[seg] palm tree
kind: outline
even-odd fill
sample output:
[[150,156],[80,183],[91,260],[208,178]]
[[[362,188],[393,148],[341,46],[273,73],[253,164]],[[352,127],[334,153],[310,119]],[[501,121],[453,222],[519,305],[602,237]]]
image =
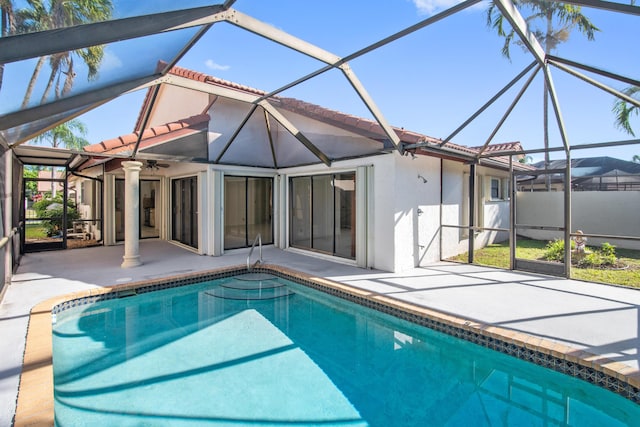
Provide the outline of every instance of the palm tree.
[[[581,7],[553,1],[541,0],[513,0],[513,4],[521,10],[529,11],[530,13],[525,19],[530,30],[541,43],[546,54],[551,53],[562,43],[567,41],[572,31],[576,28],[590,40],[595,39],[595,32],[600,30],[582,13]],[[494,28],[500,36],[505,38],[501,53],[510,60],[510,47],[512,43],[522,45],[513,28],[506,32],[504,18],[495,3],[491,2],[486,15],[488,26]],[[548,112],[549,112],[547,83],[545,78],[544,84],[543,113],[543,124],[545,155],[545,170],[549,164],[549,157]]]
[[634,155],[632,159],[632,161],[636,163],[640,163],[640,155]]
[[[4,37],[11,34],[15,31],[13,5],[11,0],[0,0],[0,37]],[[4,70],[4,64],[0,64],[0,91],[2,86]]]
[[72,119],[55,127],[52,129],[39,135],[32,140],[35,144],[40,144],[44,143],[49,144],[54,148],[62,148],[62,147],[75,150],[80,150],[89,143],[85,137],[87,133],[86,125],[77,119]]
[[[89,143],[85,137],[87,133],[87,128],[80,120],[73,119],[57,126],[50,130],[39,135],[32,140],[35,144],[48,144],[55,148],[59,148],[64,147],[69,149],[80,150]],[[52,197],[55,197],[56,188],[54,182],[52,182]],[[55,167],[51,168],[51,178],[55,180]]]
[[[639,111],[638,107],[621,99],[617,99],[614,104],[613,111],[616,117],[615,122],[615,126],[633,136],[635,135],[630,123],[630,119],[632,115],[637,115]],[[629,86],[621,92],[630,97],[640,96],[640,87],[634,86]],[[638,156],[634,156],[634,158]]]
[[[30,7],[16,10],[17,32],[33,32],[65,27],[106,20],[111,18],[113,7],[112,0],[25,0]],[[50,68],[50,75],[40,103],[45,103],[51,91],[55,86],[55,97],[58,98],[66,94],[70,91],[77,73],[74,67],[74,56],[79,57],[84,62],[88,69],[88,79],[91,80],[97,77],[99,66],[104,55],[104,46],[94,46],[71,51],[58,53],[47,56],[40,57],[33,72],[22,105],[24,109],[29,103],[37,80],[44,64],[48,60]]]

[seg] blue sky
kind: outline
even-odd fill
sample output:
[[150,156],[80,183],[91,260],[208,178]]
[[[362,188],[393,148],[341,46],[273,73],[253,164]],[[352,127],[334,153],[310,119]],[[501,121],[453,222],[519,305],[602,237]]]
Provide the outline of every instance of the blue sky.
[[[487,3],[482,3],[352,61],[350,65],[390,124],[439,138],[445,138],[532,61],[532,57],[516,45],[511,48],[511,62],[500,55],[503,40],[485,25]],[[233,8],[340,56],[345,56],[409,26],[450,5],[447,1],[401,0],[304,1],[280,0],[273,2],[238,0]],[[267,91],[272,90],[322,67],[321,63],[226,23],[215,25],[183,58],[178,65]],[[576,32],[554,54],[639,80],[640,56],[634,50],[634,41],[640,39],[639,17],[584,8],[584,13],[601,29],[593,42]],[[561,110],[571,145],[632,139],[613,125],[613,97],[557,69],[552,69],[554,82],[560,100]],[[542,148],[542,79],[538,75],[493,139],[493,143],[519,141],[527,148]],[[369,113],[341,73],[334,70],[281,94],[371,119]],[[89,127],[89,139],[93,143],[132,131],[144,96],[144,90],[117,99],[79,118]],[[453,142],[471,146],[483,145],[523,84],[525,78],[455,138]],[[608,155],[630,160],[634,154],[640,154],[640,145],[606,149],[574,151],[573,158]],[[131,62],[108,51],[108,60],[103,66],[117,67],[130,66]],[[552,117],[551,147],[560,147],[561,142]],[[601,81],[621,90],[627,85],[597,77]],[[632,122],[640,135],[640,121],[636,115]],[[563,157],[562,152],[551,157]]]

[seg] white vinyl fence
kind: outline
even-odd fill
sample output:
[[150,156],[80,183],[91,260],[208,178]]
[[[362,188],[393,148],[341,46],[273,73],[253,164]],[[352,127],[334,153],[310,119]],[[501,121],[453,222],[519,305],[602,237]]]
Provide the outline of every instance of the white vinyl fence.
[[[586,234],[610,235],[640,237],[640,191],[595,191],[591,192],[572,192],[572,231],[581,230]],[[562,227],[564,218],[564,192],[518,192],[517,197],[516,224],[521,225],[526,225]],[[556,238],[563,238],[563,231],[530,230],[519,229],[518,234],[527,237],[540,240],[552,240]],[[619,248],[623,248],[640,250],[640,241],[589,238],[587,245],[598,246],[605,241]]]

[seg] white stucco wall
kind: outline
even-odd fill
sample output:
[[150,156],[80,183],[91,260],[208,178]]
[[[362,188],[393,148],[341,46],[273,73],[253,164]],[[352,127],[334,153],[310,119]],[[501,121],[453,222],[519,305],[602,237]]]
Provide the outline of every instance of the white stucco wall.
[[440,159],[419,155],[415,157],[394,155],[395,174],[392,178],[393,184],[392,193],[394,197],[394,222],[388,227],[395,227],[394,240],[395,252],[394,271],[401,271],[440,260],[439,240],[440,210]]
[[[442,225],[450,225],[469,226],[468,212],[464,207],[466,203],[468,182],[469,166],[454,161],[444,161],[443,170],[443,188]],[[485,167],[477,167],[477,197],[476,201],[482,208],[482,219],[477,219],[476,225],[491,228],[500,228],[509,229],[510,213],[510,202],[506,200],[491,200],[491,177],[506,180],[509,172]],[[445,259],[468,251],[469,240],[465,231],[456,228],[442,227],[442,258]],[[485,231],[476,234],[474,244],[476,249],[490,244],[508,240],[508,232]]]
[[192,90],[169,85],[162,85],[157,99],[164,97],[171,100],[167,102],[156,102],[153,107],[147,127],[153,127],[165,124],[171,122],[188,118],[197,115],[202,114],[207,107],[210,97],[208,94]]
[[[572,226],[572,231],[581,230],[587,234],[596,234],[640,237],[640,191],[608,191],[602,192],[594,191],[592,192],[573,192],[571,196]],[[564,220],[564,192],[519,192],[517,196],[517,224],[552,226],[562,227]],[[564,238],[561,231],[527,230],[519,230],[519,234],[532,238],[542,240],[551,240],[555,238]],[[589,238],[587,245],[599,245],[606,241],[620,248],[640,249],[640,242],[624,240]]]

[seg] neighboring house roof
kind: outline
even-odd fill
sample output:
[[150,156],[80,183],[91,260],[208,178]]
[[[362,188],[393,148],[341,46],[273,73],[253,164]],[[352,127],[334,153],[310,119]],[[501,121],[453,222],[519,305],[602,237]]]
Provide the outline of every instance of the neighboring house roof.
[[[624,174],[640,174],[640,163],[632,162],[606,156],[600,157],[571,159],[572,176],[576,177],[597,176],[607,175],[614,171],[618,171]],[[566,166],[566,159],[556,160],[550,162],[548,169],[564,169]],[[539,169],[544,169],[544,161],[533,164]]]
[[[348,114],[296,99],[285,97],[272,96],[267,99],[276,108],[313,119],[380,143],[372,148],[369,153],[365,150],[364,155],[392,148],[387,136],[377,121]],[[479,153],[479,148],[471,148],[449,142],[440,147],[441,140],[430,136],[406,130],[402,128],[391,127],[402,142],[406,144],[428,143],[429,147],[416,149],[416,153],[427,154],[460,160],[468,160]],[[209,117],[207,113],[144,130],[139,148],[143,149],[185,136],[190,131],[200,131],[205,129],[209,122]],[[258,96],[266,96],[267,92],[180,67],[174,67],[168,72],[170,74],[221,87]],[[133,149],[138,138],[139,130],[130,134],[104,141],[85,148],[89,152],[110,154],[125,153]],[[518,151],[523,150],[519,142],[489,145],[483,153],[498,153],[504,151]],[[150,108],[153,97],[150,89],[144,101],[135,126],[138,130],[144,121],[145,112]],[[505,167],[508,163],[508,157],[495,157],[485,161]],[[532,167],[518,164],[518,168],[530,169]]]
[[[632,162],[606,156],[600,157],[571,159],[572,189],[577,190],[616,190],[640,190],[640,163]],[[534,178],[521,179],[521,184],[532,186],[541,186],[545,184],[545,175],[539,175]],[[547,169],[554,170],[563,170],[566,166],[566,159],[551,161]],[[564,173],[551,173],[550,183],[561,185],[564,181]],[[545,169],[544,160],[533,165],[540,171]]]
[[[505,143],[489,144],[483,151],[483,153],[504,152],[514,152],[523,151],[523,148],[520,142],[509,142]],[[473,150],[481,151],[483,147],[481,145],[477,147],[473,147]]]

